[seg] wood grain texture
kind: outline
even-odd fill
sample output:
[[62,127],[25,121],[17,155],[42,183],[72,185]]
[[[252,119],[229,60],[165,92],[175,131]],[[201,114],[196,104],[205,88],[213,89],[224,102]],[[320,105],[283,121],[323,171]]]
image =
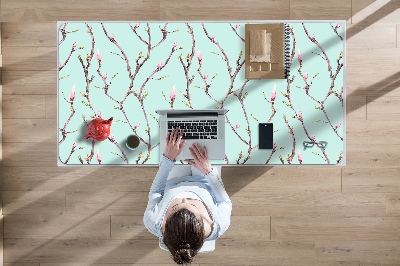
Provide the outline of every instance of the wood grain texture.
[[400,5],[399,1],[383,0],[352,0],[352,6],[353,10],[352,15],[352,23],[359,26],[365,28],[380,22],[398,22],[400,11],[399,9]]
[[381,139],[381,144],[369,144],[363,143],[357,140],[349,140],[347,143],[347,167],[354,167],[358,168],[362,167],[369,168],[390,168],[395,165],[398,165],[399,155],[398,151],[400,147],[400,145],[387,143],[385,139]]
[[372,97],[367,97],[367,120],[376,120],[380,121],[384,120],[393,121],[399,121],[400,115],[400,110],[399,106],[400,102],[400,97],[374,97],[370,96]]
[[65,193],[56,191],[52,192],[30,191],[3,191],[3,215],[18,214],[61,214],[65,213]]
[[292,193],[310,191],[320,192],[324,191],[329,192],[336,192],[340,191],[341,180],[340,179],[340,168],[334,167],[286,167],[282,168],[278,167],[271,167],[270,169],[261,167],[251,167],[255,170],[249,171],[249,167],[223,167],[221,176],[222,176],[226,189],[231,195],[238,191],[245,186],[246,188],[246,192],[258,192],[260,193],[279,192],[279,191]]
[[57,151],[54,146],[56,145],[55,139],[53,145],[49,145],[50,140],[45,143],[3,143],[3,167],[8,166],[40,166],[38,165],[47,166],[52,166],[56,167],[57,163]]
[[375,2],[377,1],[375,0],[353,0],[351,1],[352,19],[352,23],[357,23],[357,22],[354,18],[354,22],[353,20],[353,17],[357,15],[360,12],[365,12],[368,7]]
[[343,184],[343,192],[350,192],[377,193],[395,193],[400,191],[400,183],[398,182],[398,178],[400,175],[400,168],[376,168],[372,169],[360,168],[343,168],[343,176],[342,180]]
[[[159,248],[157,239],[149,240],[56,240],[48,242],[45,240],[39,240],[5,239],[5,248],[9,251],[4,260],[11,262],[13,261],[26,262],[38,260],[44,263],[64,263],[75,263],[79,261],[84,264],[92,263],[90,264],[103,263],[107,264],[116,263],[152,263],[161,264],[172,261],[170,257],[170,253],[164,251]],[[314,241],[299,241],[295,242],[287,241],[280,242],[240,240],[236,241],[231,239],[219,239],[217,243],[218,252],[198,255],[195,262],[199,264],[208,264],[221,265],[226,264],[227,257],[232,263],[232,265],[241,265],[246,264],[250,261],[256,265],[274,265],[278,264],[285,265],[305,265],[310,262],[315,262]],[[51,254],[58,254],[57,259]]]
[[264,216],[272,215],[279,216],[314,216],[337,217],[360,216],[386,216],[386,194],[382,193],[326,193],[322,192],[316,193],[299,193],[283,194],[278,192],[274,193],[252,193],[240,192],[232,197],[233,206],[232,215],[237,216],[245,216],[249,215]]
[[[3,128],[5,133],[3,136],[3,142],[38,142],[42,143],[51,140],[54,144],[54,141],[57,137],[57,132],[53,129],[56,128],[57,120],[55,119],[3,119]],[[27,135],[27,131],[29,132]]]
[[[395,96],[400,96],[400,71],[399,73],[400,61],[395,59],[400,55],[400,50],[396,48],[390,49],[380,49],[378,48],[380,44],[378,43],[374,49],[360,49],[355,47],[353,51],[352,45],[348,45],[347,52],[346,84],[347,92],[347,96],[374,96],[379,97],[386,96],[390,97]],[[380,67],[370,67],[377,64],[378,61]]]
[[[7,71],[55,71],[57,68],[57,54],[56,50],[52,47],[41,47],[41,49],[33,49],[29,55],[23,55],[26,53],[21,53],[17,52],[18,50],[22,51],[31,49],[22,46],[16,45],[18,46],[13,48],[17,51],[14,53],[10,53],[3,57],[4,63],[4,70]],[[41,50],[40,52],[37,50]]]
[[351,96],[346,98],[346,119],[357,120],[366,120],[366,96]]
[[143,215],[128,215],[130,216],[124,215],[119,216],[117,215],[111,215],[111,239],[118,240],[141,239],[152,239],[155,237],[145,228],[143,221]]
[[49,120],[53,119],[57,119],[57,96],[55,95],[46,95],[45,100],[45,106],[46,104],[45,113],[46,119],[50,119]]
[[337,263],[342,262],[357,262],[361,264],[374,264],[378,265],[397,264],[400,260],[400,241],[351,241],[323,240],[319,240],[315,242],[316,248],[316,252],[315,254],[317,259],[321,264],[327,262],[333,262]]
[[2,0],[1,21],[12,22],[41,22],[63,20],[84,20],[88,21],[109,20],[158,20],[160,15],[159,8],[160,5],[159,0],[112,0],[99,2],[94,0],[84,1],[74,0],[66,2],[64,1],[55,1],[49,2],[45,0],[36,0],[33,6],[29,0],[16,1],[8,0]]
[[[22,22],[11,22],[13,23],[5,22],[2,23],[2,45],[5,52],[9,49],[14,46],[19,46],[24,47],[28,50],[26,52],[22,51],[22,55],[28,56],[28,51],[35,51],[37,52],[31,55],[30,56],[33,56],[37,53],[42,53],[44,51],[50,47],[52,51],[56,51],[55,50],[57,42],[57,25],[56,21],[44,22],[26,23],[27,21]],[[5,3],[2,2],[2,7],[5,6]],[[2,14],[5,9],[2,8]]]
[[389,240],[393,241],[398,240],[398,236],[400,235],[400,228],[396,228],[400,221],[400,217],[315,217],[272,217],[271,222],[273,226],[271,237],[272,240],[326,240],[346,240],[350,241],[355,239],[359,240],[374,241],[382,241]]
[[388,216],[400,216],[400,193],[397,192],[396,194],[389,194],[387,195],[386,206],[386,211]]
[[348,123],[346,128],[347,134],[347,140],[351,143],[355,143],[359,142],[364,143],[378,145],[383,144],[382,141],[386,144],[400,144],[400,140],[397,135],[400,130],[400,124],[395,120],[371,120],[356,120]]
[[270,240],[271,225],[270,220],[271,216],[262,216],[255,215],[251,216],[232,216],[230,228],[226,232],[220,239],[228,238],[229,239],[233,239],[237,241],[245,241],[249,239],[263,241]]
[[6,118],[45,118],[45,95],[3,95],[3,119]]
[[[230,20],[235,19],[236,21],[241,20],[276,20],[289,19],[289,4],[290,0],[275,1],[271,0],[260,0],[238,1],[233,2],[228,0],[212,1],[202,0],[189,2],[182,0],[160,0],[160,20],[203,20]],[[246,13],[242,11],[246,9]]]
[[3,266],[40,266],[40,263],[4,263]]
[[[153,263],[133,263],[135,264],[129,263],[106,263],[108,264],[100,263],[52,263],[40,263],[40,266],[132,266],[136,265],[141,266],[141,265],[146,266],[161,266],[159,265],[168,266],[175,266],[178,264],[174,263],[163,263],[159,264]],[[194,266],[200,266],[200,264],[192,263],[189,265]],[[173,262],[172,259],[171,262]],[[31,265],[26,265],[29,266]]]
[[97,213],[107,215],[124,215],[128,213],[135,215],[144,215],[148,200],[148,192],[78,192],[74,191],[72,192],[66,191],[66,213],[71,214],[80,214]]
[[14,190],[21,191],[55,191],[55,190],[83,192],[105,191],[114,192],[148,192],[158,168],[154,167],[149,167],[144,169],[140,168],[122,167],[85,167],[83,168],[79,166],[54,168],[50,166],[37,167],[36,166],[20,167],[4,167],[3,176],[3,191],[10,191]]
[[[46,239],[110,239],[110,216],[106,215],[65,215],[43,214],[27,214],[23,215],[7,215],[4,223],[5,233],[4,238],[23,238]],[[96,228],[96,230],[92,230],[92,228]]]
[[147,203],[148,191],[159,167],[57,167],[56,107],[57,81],[56,72],[57,20],[90,20],[139,21],[232,20],[345,19],[347,27],[346,59],[347,167],[222,167],[222,178],[233,205],[230,229],[217,241],[216,250],[209,254],[200,254],[193,265],[398,265],[400,260],[399,224],[400,212],[400,189],[398,101],[400,94],[400,64],[399,33],[400,1],[382,0],[293,0],[207,1],[159,0],[55,1],[1,0],[2,92],[2,157],[1,166],[3,210],[5,224],[4,261],[6,266],[148,265],[174,265],[169,253],[158,248],[158,239],[144,228],[142,218]]
[[[388,22],[386,23],[380,22],[371,25],[365,28],[361,26],[354,25],[354,24],[349,27],[350,30],[355,31],[359,31],[359,33],[355,35],[348,39],[347,45],[351,46],[352,48],[367,49],[375,49],[377,48],[382,49],[387,48],[389,49],[396,48],[396,25],[392,23]],[[391,38],[387,38],[386,36],[395,36]],[[373,38],[370,37],[373,36]]]
[[400,24],[396,24],[396,48],[399,48],[400,46]]
[[[1,211],[0,222],[0,231],[1,229],[0,236],[0,257],[1,255],[0,261],[0,265],[4,265],[4,258],[3,260],[4,252],[3,244],[4,240],[4,217]],[[0,172],[1,174],[1,170],[0,168]]]
[[34,94],[49,95],[57,95],[57,89],[56,91],[57,84],[56,71],[52,70],[46,71],[8,71],[2,68],[3,76],[3,95],[16,94],[26,94],[30,95]]
[[343,0],[323,0],[319,1],[301,0],[290,0],[290,20],[306,20],[310,19],[321,20],[327,20],[331,19],[340,20],[346,20],[350,19],[351,15],[351,1]]

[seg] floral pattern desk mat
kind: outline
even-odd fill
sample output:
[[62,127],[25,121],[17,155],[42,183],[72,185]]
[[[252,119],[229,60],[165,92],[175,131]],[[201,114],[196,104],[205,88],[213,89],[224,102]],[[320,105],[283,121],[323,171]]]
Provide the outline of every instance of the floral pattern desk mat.
[[[290,75],[288,79],[264,80],[246,80],[244,73],[245,23],[209,22],[178,23],[78,22],[60,23],[58,30],[58,151],[60,165],[100,164],[115,165],[130,164],[158,165],[160,156],[158,115],[155,109],[201,109],[224,108],[230,110],[226,115],[226,160],[212,161],[213,164],[279,165],[284,164],[334,164],[343,163],[345,146],[345,107],[344,78],[345,48],[344,21],[302,23],[289,21],[290,31]],[[96,117],[113,118],[110,137],[102,142],[95,142],[84,138],[87,123]],[[271,122],[274,127],[274,143],[272,150],[258,150],[258,123]],[[136,134],[140,139],[140,145],[134,152],[125,146],[126,136]]]

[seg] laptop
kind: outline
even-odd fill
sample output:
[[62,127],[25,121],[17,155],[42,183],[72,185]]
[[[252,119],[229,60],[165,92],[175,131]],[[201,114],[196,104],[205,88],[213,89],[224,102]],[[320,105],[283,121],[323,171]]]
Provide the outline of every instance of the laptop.
[[202,148],[206,146],[209,159],[225,159],[225,115],[229,110],[224,109],[176,110],[166,109],[168,110],[155,110],[160,116],[159,122],[160,128],[160,157],[165,152],[167,133],[172,131],[173,128],[177,127],[184,131],[183,140],[186,140],[186,144],[182,151],[175,160],[193,159],[189,149],[193,143],[197,143]]

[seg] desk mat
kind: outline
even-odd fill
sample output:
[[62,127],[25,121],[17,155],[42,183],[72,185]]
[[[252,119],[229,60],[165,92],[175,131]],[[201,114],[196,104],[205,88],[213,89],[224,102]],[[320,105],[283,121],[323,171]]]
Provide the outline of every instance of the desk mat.
[[[344,89],[345,39],[345,21],[300,23],[287,21],[290,27],[290,75],[287,79],[265,80],[245,80],[244,58],[245,40],[245,22],[234,23],[224,22],[175,22],[171,23],[161,22],[63,22],[58,26],[58,147],[59,165],[102,164],[113,165],[134,164],[157,165],[160,157],[157,109],[197,109],[224,108],[230,110],[226,115],[226,160],[212,160],[213,164],[279,165],[286,164],[343,164],[345,151],[345,93]],[[84,138],[87,123],[97,117],[107,119],[113,117],[110,136],[105,141],[97,142]],[[272,150],[258,150],[258,123],[272,122],[274,126],[274,143]],[[134,152],[125,146],[126,136],[136,134],[141,140],[140,146]]]

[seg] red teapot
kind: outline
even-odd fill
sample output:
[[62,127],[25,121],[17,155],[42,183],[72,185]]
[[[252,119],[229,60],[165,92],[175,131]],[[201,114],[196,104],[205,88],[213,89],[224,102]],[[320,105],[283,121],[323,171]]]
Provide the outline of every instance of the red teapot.
[[114,117],[109,118],[111,119],[105,120],[101,118],[96,118],[91,121],[87,126],[87,133],[84,137],[84,139],[87,139],[91,138],[96,141],[102,141],[106,139],[107,139],[110,134],[111,125],[113,118]]

